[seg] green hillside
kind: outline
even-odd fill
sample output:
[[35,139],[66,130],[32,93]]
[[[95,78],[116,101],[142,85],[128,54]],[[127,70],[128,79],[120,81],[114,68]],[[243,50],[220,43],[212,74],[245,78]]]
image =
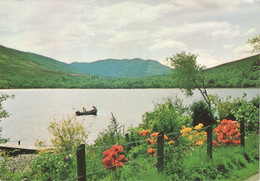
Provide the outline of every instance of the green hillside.
[[[110,59],[91,63],[73,63],[72,65],[64,63],[39,55],[20,51],[0,46],[0,89],[13,88],[178,88],[176,79],[168,74],[170,68],[163,65],[156,61],[138,59],[114,60]],[[205,70],[205,75],[206,87],[219,88],[223,87],[227,88],[237,87],[235,88],[254,87],[259,87],[259,63],[260,55],[256,55],[251,57],[245,58],[237,61],[231,62]],[[86,72],[90,74],[97,74],[95,75],[85,75]]]
[[38,87],[42,88],[45,87],[47,80],[55,82],[56,77],[63,77],[69,74],[80,72],[69,65],[55,60],[50,58],[35,54],[31,53],[24,52],[8,48],[0,45],[0,88],[21,88]]
[[[6,73],[11,72],[15,69],[15,72],[19,74],[21,70],[22,74],[27,73],[31,75],[37,74],[42,71],[58,71],[72,73],[78,73],[80,72],[76,69],[67,64],[47,57],[31,53],[25,52],[20,51],[8,48],[5,47],[0,45],[0,56],[1,66],[7,66]],[[39,69],[40,71],[36,70]],[[30,70],[30,72],[27,71]]]
[[170,72],[170,68],[166,66],[161,64],[157,61],[153,60],[145,60],[137,58],[133,59],[124,59],[120,60],[112,59],[102,60],[90,63],[79,63],[75,62],[71,64],[74,67],[81,70],[86,74],[96,75],[108,77],[132,77],[149,76],[162,75],[169,74]]
[[259,67],[260,63],[260,54],[253,56],[220,65],[209,69],[205,70],[205,75],[208,88],[209,87],[259,87],[259,83],[260,69]]

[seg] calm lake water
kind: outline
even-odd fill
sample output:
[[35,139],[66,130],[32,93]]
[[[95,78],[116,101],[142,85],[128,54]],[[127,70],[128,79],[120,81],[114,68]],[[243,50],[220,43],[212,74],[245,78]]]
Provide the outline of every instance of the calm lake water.
[[[193,101],[203,99],[199,92],[200,91],[195,91],[193,97],[187,98],[185,96],[179,89],[24,89],[20,90],[0,90],[1,92],[8,94],[14,94],[16,97],[3,102],[4,108],[6,110],[10,113],[10,117],[2,119],[0,125],[2,128],[2,137],[11,139],[10,143],[16,144],[19,139],[22,145],[34,145],[36,139],[45,140],[49,143],[50,136],[47,130],[49,122],[56,120],[60,120],[69,116],[73,117],[75,110],[80,110],[84,107],[88,110],[92,109],[92,105],[98,107],[98,112],[97,116],[91,116],[93,115],[76,117],[76,121],[82,122],[85,128],[90,132],[88,140],[89,144],[93,142],[99,133],[109,125],[111,120],[111,112],[114,115],[121,125],[124,125],[125,129],[131,126],[137,126],[142,120],[142,116],[145,112],[152,111],[155,104],[164,102],[166,98],[173,98],[177,96],[179,98],[184,99],[184,105],[190,105]],[[238,97],[242,97],[243,93],[247,93],[247,99],[250,100],[258,94],[260,93],[258,89],[208,89],[208,94],[216,94],[224,98],[230,95],[234,98]]]

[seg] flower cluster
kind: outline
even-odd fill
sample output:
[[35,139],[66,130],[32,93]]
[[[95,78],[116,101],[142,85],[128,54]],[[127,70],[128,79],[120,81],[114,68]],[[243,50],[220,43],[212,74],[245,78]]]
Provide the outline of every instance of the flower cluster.
[[193,128],[196,130],[200,130],[204,125],[201,123],[198,124],[198,125]]
[[[143,130],[139,132],[139,136],[140,135],[145,137],[149,135],[150,134],[150,135],[150,138],[147,138],[146,141],[147,142],[151,145],[152,145],[152,146],[157,144],[158,140],[157,138],[158,138],[159,133],[157,132],[151,133],[151,135],[150,132],[150,130]],[[154,148],[149,148],[147,151],[147,153],[153,156],[156,156],[156,152]],[[174,143],[173,139],[172,141],[171,139],[168,143],[169,145]],[[164,140],[168,140],[169,138],[168,139],[167,135],[164,135]]]
[[220,125],[214,129],[215,134],[217,135],[217,140],[215,141],[213,141],[213,145],[218,146],[220,146],[220,144],[228,145],[232,144],[236,146],[236,145],[240,144],[240,133],[239,126],[237,121],[227,120],[228,119],[223,119],[220,123]]
[[154,148],[149,148],[147,151],[147,153],[154,156],[155,158],[156,154],[156,150],[155,152]]
[[200,124],[194,127],[194,130],[191,130],[193,129],[185,126],[182,127],[181,133],[183,137],[188,137],[186,138],[192,141],[192,145],[195,146],[202,146],[204,142],[205,141],[207,140],[206,135],[208,134],[204,131],[199,131],[201,132],[197,131],[200,130],[203,126],[204,125],[200,123]]
[[184,136],[188,135],[188,133],[193,129],[185,126],[183,126],[181,132],[182,136]]
[[150,135],[150,130],[142,130],[144,131],[140,131],[139,134],[139,135],[144,136],[148,135],[149,133]]
[[125,159],[125,156],[123,155],[118,155],[121,154],[123,152],[123,148],[122,145],[113,145],[112,148],[103,152],[103,156],[104,158],[102,162],[104,165],[105,169],[109,169],[116,170],[117,167],[122,167],[124,166],[124,162],[126,162],[129,160]]

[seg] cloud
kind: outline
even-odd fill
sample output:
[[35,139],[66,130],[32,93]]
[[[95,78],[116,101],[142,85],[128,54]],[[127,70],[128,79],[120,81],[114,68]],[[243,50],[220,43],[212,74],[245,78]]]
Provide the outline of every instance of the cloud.
[[250,28],[252,29],[248,29],[246,33],[244,34],[245,36],[255,34],[256,32],[255,28]]
[[180,0],[178,0],[174,2],[179,6],[183,8],[188,8],[193,7],[194,9],[198,8],[200,9],[217,10],[232,10],[242,5],[251,4],[255,3],[258,0],[234,0],[230,1],[224,0],[213,0],[215,1],[209,0],[184,0],[186,1]]
[[[92,0],[87,1],[77,0],[70,1],[58,0],[47,0],[41,1],[25,0],[21,1],[11,0],[0,0],[0,41],[3,45],[21,50],[33,52],[48,56],[63,61],[81,59],[92,60],[111,57],[124,58],[128,58],[133,56],[154,59],[166,57],[178,51],[198,50],[203,58],[213,61],[213,59],[217,60],[220,53],[224,57],[232,57],[231,53],[237,54],[229,49],[240,52],[239,47],[233,47],[230,45],[238,45],[246,41],[259,30],[257,22],[254,20],[256,13],[259,8],[259,0],[235,0],[231,1],[221,0],[161,0],[157,1],[143,0],[136,0],[132,1],[128,0],[108,0],[104,1]],[[224,52],[216,51],[211,50],[218,49],[224,50]]]
[[187,50],[187,45],[184,43],[179,41],[173,40],[169,40],[157,39],[159,40],[155,40],[151,46],[148,48],[151,50],[169,49],[171,49],[177,51],[182,50],[184,50],[182,51]]
[[246,54],[245,53],[247,54],[251,52],[252,52],[252,47],[248,44],[241,44],[243,45],[236,46],[233,50],[234,53]]

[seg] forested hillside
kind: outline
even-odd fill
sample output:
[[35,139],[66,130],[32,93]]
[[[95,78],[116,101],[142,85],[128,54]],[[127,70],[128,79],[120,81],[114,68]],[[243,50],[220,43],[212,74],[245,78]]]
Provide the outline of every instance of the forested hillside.
[[108,77],[133,77],[162,75],[169,74],[171,69],[167,66],[161,64],[157,61],[153,60],[145,60],[137,58],[133,59],[121,59],[123,60],[112,59],[102,60],[94,62],[88,63],[79,63],[75,62],[71,64],[74,67],[81,70],[86,74],[96,75]]
[[[177,84],[175,78],[169,74],[153,76],[144,76],[144,71],[147,71],[147,75],[152,71],[159,73],[156,70],[149,67],[150,63],[154,64],[152,67],[157,64],[162,65],[156,62],[140,60],[138,59],[128,61],[140,66],[140,70],[136,69],[135,76],[129,77],[120,77],[116,78],[93,75],[87,75],[83,73],[87,70],[80,70],[68,64],[57,61],[53,59],[31,53],[23,52],[0,46],[0,89],[13,88],[177,88]],[[206,87],[227,87],[235,87],[239,88],[246,87],[259,87],[259,60],[260,55],[256,55],[251,57],[228,63],[212,68],[205,70],[205,75]],[[112,68],[113,64],[109,66],[108,65],[109,60],[106,64],[108,67]],[[105,70],[106,68],[99,66],[100,70]],[[95,63],[103,63],[105,62],[99,61]],[[142,75],[142,77],[135,77],[138,75]]]
[[205,74],[206,80],[208,87],[259,87],[259,83],[260,69],[259,67],[260,63],[260,54],[254,56],[235,61],[224,64],[205,70]]

